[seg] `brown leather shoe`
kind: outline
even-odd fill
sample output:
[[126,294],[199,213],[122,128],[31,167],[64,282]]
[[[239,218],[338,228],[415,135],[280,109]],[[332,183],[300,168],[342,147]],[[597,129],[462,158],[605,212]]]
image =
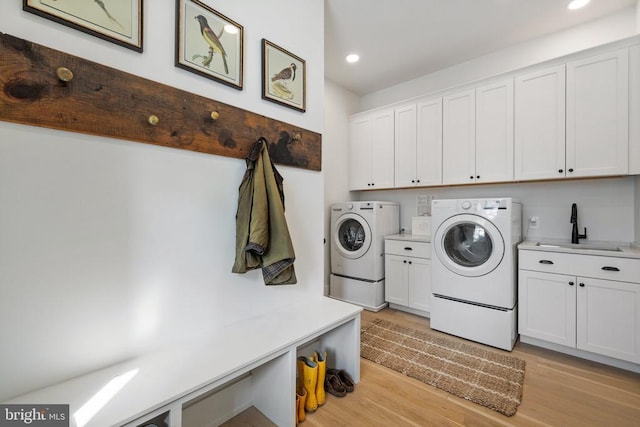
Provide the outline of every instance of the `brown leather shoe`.
[[332,375],[337,376],[346,391],[350,393],[354,391],[355,384],[351,376],[344,370],[332,369],[328,369],[326,372],[327,375]]
[[333,395],[338,397],[342,397],[346,396],[347,392],[344,386],[338,376],[336,375],[329,374],[328,370],[325,379],[325,390],[329,393]]

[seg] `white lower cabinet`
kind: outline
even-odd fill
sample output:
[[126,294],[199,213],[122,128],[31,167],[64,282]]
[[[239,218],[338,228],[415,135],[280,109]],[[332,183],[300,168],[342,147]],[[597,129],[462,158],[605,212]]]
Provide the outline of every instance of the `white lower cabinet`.
[[520,270],[519,275],[519,334],[528,336],[571,347],[575,347],[576,339],[576,296],[575,277],[571,276],[533,271]]
[[393,236],[385,239],[385,300],[390,303],[392,307],[428,317],[430,309],[431,287],[431,274],[430,243],[424,241],[392,240]]
[[567,254],[557,254],[539,251],[521,251],[519,275],[519,333],[524,337],[529,337],[634,363],[640,363],[640,283],[609,279],[617,276],[627,281],[630,276],[640,281],[640,259],[622,259],[610,257]]
[[640,284],[629,283],[578,277],[576,320],[577,326],[576,347],[585,350],[633,362],[640,363]]

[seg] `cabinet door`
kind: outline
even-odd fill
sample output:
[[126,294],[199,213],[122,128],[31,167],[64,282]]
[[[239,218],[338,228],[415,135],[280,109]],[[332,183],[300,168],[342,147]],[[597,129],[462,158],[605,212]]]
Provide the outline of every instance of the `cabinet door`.
[[409,305],[408,278],[408,265],[407,258],[405,257],[395,255],[385,254],[385,298],[386,302],[407,306]]
[[475,182],[475,90],[468,91],[444,97],[443,102],[443,184],[466,184]]
[[417,185],[416,160],[416,139],[417,135],[416,122],[416,105],[411,105],[395,109],[395,187],[408,187]]
[[370,117],[359,117],[351,119],[349,126],[349,188],[352,190],[358,190],[370,188],[371,180],[372,154],[371,148],[372,132],[372,123]]
[[575,348],[576,342],[576,278],[572,276],[524,270],[519,270],[519,300],[518,314],[519,334]]
[[566,157],[567,176],[590,176],[628,174],[628,49],[620,50],[567,63],[567,116]]
[[513,168],[514,128],[513,79],[507,80],[476,88],[476,114],[475,159],[476,181],[482,183],[512,181],[514,177]]
[[419,258],[408,258],[409,265],[408,282],[409,294],[408,298],[410,307],[420,310],[430,312],[431,284],[431,260]]
[[372,121],[372,151],[371,188],[392,188],[394,185],[394,109],[375,112]]
[[422,102],[417,105],[417,136],[416,151],[415,155],[416,159],[416,170],[417,180],[420,185],[438,185],[442,184],[442,99],[438,98],[433,100]]
[[565,177],[565,65],[551,68],[515,77],[515,83],[514,176],[516,180],[532,180]]
[[629,141],[629,175],[640,175],[640,120],[638,119],[640,116],[640,44],[629,47]]
[[635,363],[640,363],[640,285],[631,283],[579,277],[577,293],[577,348],[629,361]]

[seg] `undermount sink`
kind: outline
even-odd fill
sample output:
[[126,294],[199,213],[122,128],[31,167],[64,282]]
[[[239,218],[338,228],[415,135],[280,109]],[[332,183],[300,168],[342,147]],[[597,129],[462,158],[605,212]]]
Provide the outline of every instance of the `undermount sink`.
[[578,250],[592,250],[607,251],[620,252],[622,251],[619,247],[615,246],[604,245],[590,244],[584,243],[586,244],[560,243],[553,243],[537,242],[536,246],[543,248],[560,248]]

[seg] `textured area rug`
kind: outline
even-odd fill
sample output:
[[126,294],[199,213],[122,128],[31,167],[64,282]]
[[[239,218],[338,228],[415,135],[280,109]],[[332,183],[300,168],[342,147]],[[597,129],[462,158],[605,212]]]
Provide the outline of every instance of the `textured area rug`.
[[465,399],[484,406],[508,416],[515,414],[522,398],[525,362],[517,358],[439,336],[427,330],[423,331],[401,326],[381,319],[377,319],[369,323],[363,323],[361,334],[361,356],[379,364]]

